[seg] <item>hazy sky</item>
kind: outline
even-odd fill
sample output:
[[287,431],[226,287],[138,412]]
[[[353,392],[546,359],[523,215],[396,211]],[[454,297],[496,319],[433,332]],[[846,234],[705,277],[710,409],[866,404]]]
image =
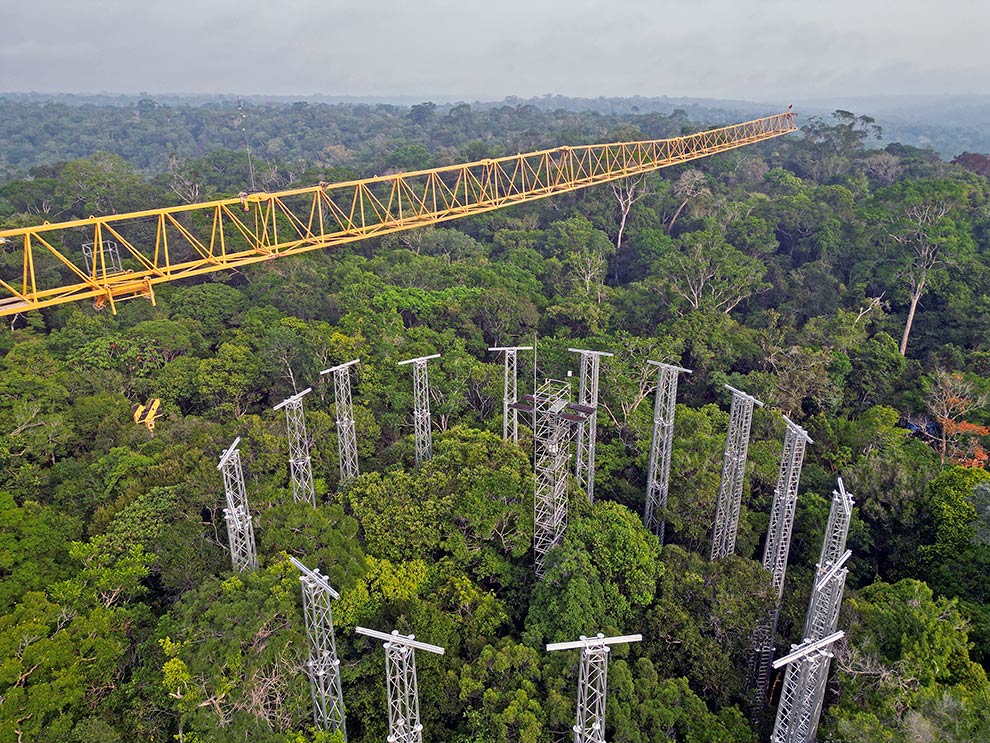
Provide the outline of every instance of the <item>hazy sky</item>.
[[736,98],[781,103],[810,97],[889,94],[990,92],[990,10],[983,0],[612,0],[349,0],[0,0],[0,91],[79,92],[144,92],[447,97],[490,99],[551,93],[579,96],[661,95]]

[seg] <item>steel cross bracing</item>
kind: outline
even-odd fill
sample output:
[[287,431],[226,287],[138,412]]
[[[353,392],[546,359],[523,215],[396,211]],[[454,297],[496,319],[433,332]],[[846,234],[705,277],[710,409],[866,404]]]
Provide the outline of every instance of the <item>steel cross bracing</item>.
[[815,585],[811,595],[803,635],[805,639],[817,639],[835,630],[842,598],[847,570],[843,567],[851,553],[845,549],[854,501],[852,495],[846,491],[843,481],[838,478],[838,490],[833,491],[833,498],[819,561],[816,567]]
[[806,444],[812,442],[807,432],[784,415],[786,426],[785,436],[763,558],[763,566],[770,573],[775,602],[774,610],[761,621],[754,633],[752,667],[755,688],[761,698],[765,698],[770,678],[770,669],[774,648],[774,639],[786,572],[786,568],[796,506],[798,488]]
[[303,397],[310,392],[312,388],[307,388],[275,406],[274,410],[285,409],[288,442],[289,446],[289,461],[292,491],[294,500],[298,502],[307,502],[315,507],[316,503],[310,455],[310,445],[306,430],[303,403]]
[[[845,547],[853,508],[853,497],[846,490],[840,477],[838,490],[833,492],[833,498],[804,628],[802,645],[791,647],[800,657],[789,665],[784,680],[771,741],[775,743],[812,743],[815,738],[822,708],[831,655],[823,643],[831,644],[828,638],[834,638],[847,574],[845,565],[851,554]],[[801,656],[802,648],[814,644],[818,649]],[[783,665],[786,658],[774,663],[775,668]]]
[[774,662],[774,669],[787,665],[775,722],[770,743],[814,743],[821,712],[831,655],[830,649],[834,642],[843,637],[844,632],[835,632],[817,640],[807,640],[800,645],[794,645],[790,654]]
[[742,496],[749,439],[754,405],[764,406],[759,400],[730,386],[724,386],[733,394],[718,497],[710,560],[722,559],[734,553]]
[[612,353],[572,348],[567,351],[580,354],[580,367],[578,404],[592,409],[585,420],[578,428],[577,434],[575,475],[578,483],[585,491],[590,501],[594,501],[595,455],[597,426],[597,409],[599,394],[599,378],[601,357],[613,357]]
[[427,362],[431,359],[439,358],[440,354],[433,355],[400,361],[399,366],[413,364],[414,410],[414,435],[415,461],[418,466],[432,457],[432,436]]
[[333,374],[335,398],[335,409],[338,438],[338,455],[341,486],[347,485],[359,475],[359,468],[350,381],[350,367],[358,364],[359,360],[354,360],[322,371],[321,375]]
[[658,376],[651,445],[647,475],[647,487],[644,520],[645,525],[658,536],[660,543],[664,544],[665,530],[665,511],[667,503],[678,377],[678,373],[692,373],[691,370],[669,364],[647,360],[648,364],[658,367]]
[[503,405],[503,440],[518,441],[518,410],[510,406],[518,401],[518,384],[517,380],[518,366],[517,351],[533,350],[532,346],[518,347],[492,347],[487,350],[497,352],[504,352],[504,382]]
[[546,646],[547,651],[564,650],[580,648],[581,652],[578,688],[576,722],[574,728],[574,743],[605,743],[605,719],[607,688],[607,663],[611,645],[642,641],[641,634],[605,638],[600,632],[596,637],[590,638],[581,636],[579,641],[573,642],[551,643]]
[[[796,671],[790,665],[784,680],[781,700],[778,709],[773,740],[796,741],[810,743],[814,741],[822,708],[830,663],[831,654],[819,650],[816,654],[805,657],[806,667]],[[849,555],[848,551],[840,562],[817,581],[809,607],[808,625],[805,638],[805,643],[821,641],[835,633],[847,572],[841,565]]]
[[563,539],[567,518],[567,476],[573,423],[582,423],[590,408],[569,402],[571,387],[568,381],[548,380],[536,390],[535,395],[523,395],[523,401],[514,404],[515,409],[533,413],[534,447],[534,559],[536,575],[543,576],[545,555]]
[[805,640],[817,640],[835,631],[841,606],[845,582],[848,572],[844,565],[852,553],[848,550],[836,563],[824,571],[819,571],[810,598],[803,635]]
[[233,569],[242,572],[255,569],[258,565],[252,519],[248,505],[244,478],[238,446],[240,441],[238,436],[220,458],[217,469],[222,472],[227,508],[223,509],[226,525]]
[[388,743],[422,743],[422,726],[420,722],[415,656],[415,650],[419,649],[438,654],[444,654],[444,648],[416,641],[414,635],[404,636],[395,631],[389,634],[357,626],[356,633],[383,640],[386,654],[386,677],[389,719],[389,735],[387,739]]
[[[23,253],[22,259],[0,270],[0,316],[88,298],[115,311],[115,302],[141,296],[154,300],[154,285],[460,218],[640,174],[766,140],[796,131],[793,112],[784,113],[671,139],[564,147],[432,169],[331,184],[322,184],[270,193],[247,193],[221,200],[0,231],[0,241]],[[88,268],[79,246],[92,243]],[[112,259],[114,248],[121,255],[120,265]]]
[[333,621],[330,602],[340,596],[330,585],[328,579],[316,570],[312,570],[290,555],[290,562],[304,574],[300,577],[302,589],[305,623],[309,652],[306,664],[310,685],[315,726],[321,730],[340,731],[346,740],[345,717],[339,668],[340,664],[336,651]]
[[763,565],[771,574],[773,587],[778,600],[782,595],[788,555],[799,484],[806,444],[812,441],[805,430],[783,415],[786,425],[786,431],[763,558]]

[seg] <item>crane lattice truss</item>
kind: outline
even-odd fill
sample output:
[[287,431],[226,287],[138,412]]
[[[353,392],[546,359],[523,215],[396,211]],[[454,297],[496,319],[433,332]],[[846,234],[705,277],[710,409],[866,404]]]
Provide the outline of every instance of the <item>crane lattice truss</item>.
[[356,633],[383,640],[386,654],[386,677],[389,713],[389,743],[422,743],[422,726],[420,722],[415,656],[416,649],[443,655],[444,648],[417,641],[413,635],[405,636],[395,631],[389,634],[357,626]]
[[612,353],[569,348],[568,351],[580,354],[580,367],[578,404],[589,408],[590,412],[578,428],[577,434],[575,475],[579,485],[584,489],[590,501],[594,501],[595,455],[597,426],[597,409],[599,393],[599,378],[601,357],[613,357]]
[[242,572],[257,568],[258,564],[252,519],[248,505],[244,478],[238,446],[241,440],[238,436],[221,457],[217,468],[222,473],[227,507],[224,512],[233,569]]
[[303,397],[310,392],[312,388],[307,388],[275,406],[274,410],[285,409],[292,493],[295,501],[309,503],[315,507],[316,503],[310,455],[310,446],[305,424],[305,417],[303,405]]
[[[644,173],[795,132],[793,113],[788,112],[672,139],[565,147],[408,173],[266,193],[244,193],[235,198],[0,231],[0,240],[23,252],[20,269],[0,269],[0,316],[88,298],[115,311],[115,302],[140,296],[154,300],[154,285],[446,221]],[[90,244],[88,260],[81,246]]]
[[569,403],[571,387],[568,381],[548,380],[536,390],[534,395],[524,395],[522,401],[513,405],[514,409],[533,413],[534,447],[534,559],[536,575],[543,576],[545,555],[562,540],[567,523],[567,478],[573,424],[583,422],[589,410],[586,406]]
[[654,361],[646,362],[658,368],[658,376],[651,445],[647,475],[647,487],[644,520],[645,525],[658,536],[660,543],[664,544],[665,530],[665,511],[667,502],[678,376],[681,372],[692,373],[689,369]]
[[823,702],[828,669],[832,655],[830,651],[832,644],[844,636],[844,632],[835,632],[818,640],[809,640],[799,645],[793,645],[791,654],[774,662],[774,669],[787,665],[775,724],[770,739],[772,743],[814,743]]
[[504,382],[503,405],[503,440],[518,441],[518,410],[512,406],[518,399],[518,362],[517,355],[518,351],[534,350],[532,346],[523,347],[494,347],[487,350],[497,352],[504,352]]
[[306,630],[309,652],[306,664],[310,685],[315,725],[318,729],[341,732],[346,740],[345,716],[339,668],[340,664],[336,651],[334,629],[330,601],[340,596],[330,585],[328,579],[316,570],[312,570],[290,555],[290,562],[302,572],[301,580]]
[[350,381],[350,367],[360,363],[358,359],[322,371],[321,375],[333,374],[336,422],[338,437],[338,456],[340,475],[340,485],[345,486],[354,480],[359,474],[359,468]]
[[574,727],[574,743],[605,743],[605,717],[607,690],[607,664],[611,645],[638,642],[643,638],[639,634],[606,638],[602,633],[590,639],[582,635],[578,641],[547,644],[547,651],[581,649],[577,702],[576,723]]
[[725,387],[733,394],[717,505],[710,560],[722,559],[734,553],[742,496],[749,439],[754,405],[764,406],[759,400],[726,384]]
[[770,671],[774,648],[774,638],[783,590],[799,484],[806,444],[812,442],[807,432],[784,415],[786,432],[763,557],[763,566],[770,573],[775,601],[774,609],[758,624],[753,643],[752,669],[755,688],[761,698],[765,698],[769,682]]
[[439,354],[400,361],[399,365],[413,364],[414,410],[414,435],[415,461],[418,466],[432,457],[432,436],[427,362],[431,359],[438,358]]

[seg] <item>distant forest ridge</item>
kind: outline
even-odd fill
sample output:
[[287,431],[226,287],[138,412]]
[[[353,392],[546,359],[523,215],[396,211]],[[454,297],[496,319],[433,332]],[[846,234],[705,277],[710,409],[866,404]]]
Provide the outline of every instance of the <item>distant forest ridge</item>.
[[[392,106],[405,110],[426,101],[432,101],[441,114],[466,103],[476,110],[487,110],[508,106],[532,106],[544,112],[563,111],[625,117],[650,114],[670,115],[681,110],[692,122],[727,123],[775,112],[793,103],[801,124],[814,115],[826,117],[838,109],[872,117],[882,129],[882,138],[874,144],[880,147],[893,142],[934,150],[947,161],[964,152],[990,153],[990,96],[858,96],[770,102],[680,97],[611,97],[579,98],[548,94],[540,97],[524,98],[512,96],[496,101],[466,101],[448,96],[363,97],[316,95],[309,96],[168,94],[71,94],[23,93],[0,93],[0,166],[28,167],[53,162],[50,152],[40,152],[19,161],[11,157],[7,143],[13,134],[12,128],[24,126],[22,116],[11,113],[11,108],[42,106],[53,103],[76,107],[89,112],[110,108],[133,109],[143,101],[177,109],[226,107],[275,108],[302,103],[316,107],[367,107]],[[81,152],[66,157],[87,156],[90,152]]]

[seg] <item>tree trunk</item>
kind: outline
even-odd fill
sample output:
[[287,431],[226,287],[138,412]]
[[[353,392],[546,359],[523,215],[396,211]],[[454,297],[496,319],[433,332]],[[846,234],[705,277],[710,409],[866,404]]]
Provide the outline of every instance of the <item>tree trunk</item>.
[[922,295],[924,288],[924,282],[922,282],[917,289],[912,294],[908,317],[907,318],[900,346],[900,352],[902,356],[906,356],[906,347],[918,304]]
[[672,234],[672,229],[676,220],[684,207],[687,203],[690,197],[683,200],[678,208],[674,214],[668,227],[668,234]]

